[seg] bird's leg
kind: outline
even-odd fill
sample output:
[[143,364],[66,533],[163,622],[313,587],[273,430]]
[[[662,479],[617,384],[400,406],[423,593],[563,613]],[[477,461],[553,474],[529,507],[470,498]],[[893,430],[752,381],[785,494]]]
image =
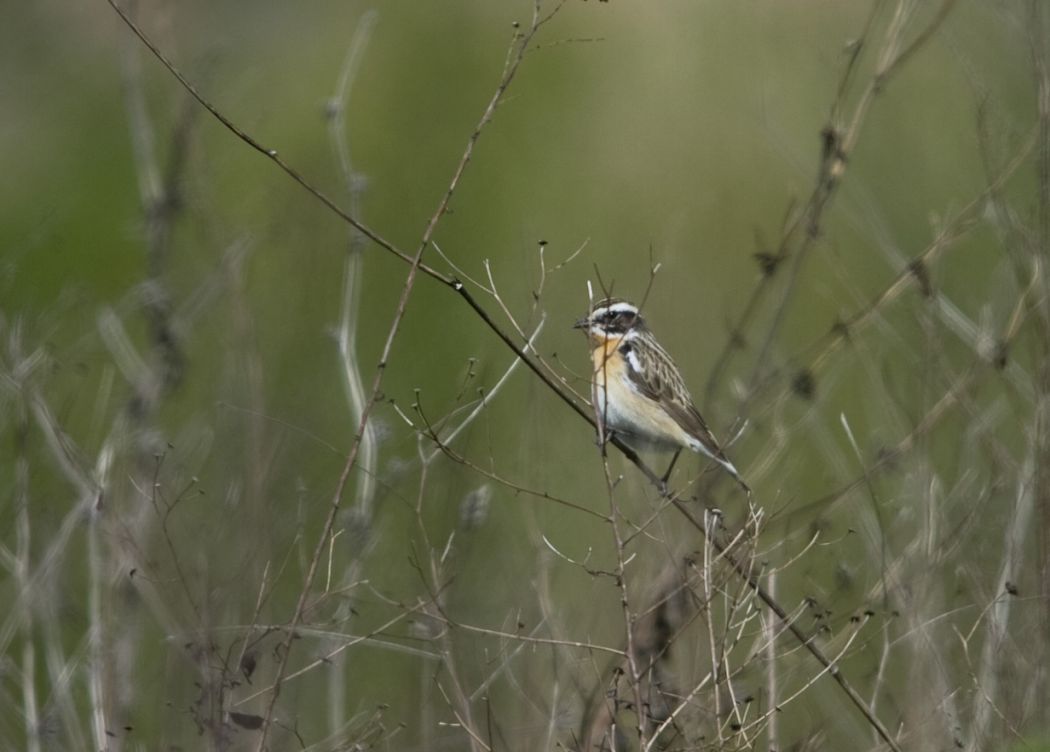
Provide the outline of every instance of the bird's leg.
[[666,496],[668,492],[667,482],[682,451],[680,447],[675,453],[666,471],[660,480],[661,493]]

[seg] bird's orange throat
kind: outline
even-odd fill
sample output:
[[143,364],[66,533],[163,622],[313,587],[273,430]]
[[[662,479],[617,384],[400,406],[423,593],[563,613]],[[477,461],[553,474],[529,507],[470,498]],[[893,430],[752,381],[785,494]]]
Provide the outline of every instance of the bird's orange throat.
[[625,338],[621,335],[612,336],[604,335],[597,335],[593,333],[588,333],[589,341],[592,348],[592,358],[595,368],[602,368],[613,355],[622,343]]

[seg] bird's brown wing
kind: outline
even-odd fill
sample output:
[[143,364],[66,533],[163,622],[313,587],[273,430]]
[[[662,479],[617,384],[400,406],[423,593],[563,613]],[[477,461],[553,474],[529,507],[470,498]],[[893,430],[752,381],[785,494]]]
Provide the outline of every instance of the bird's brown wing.
[[675,421],[701,444],[703,452],[724,465],[731,464],[704,420],[695,407],[691,403],[685,406],[674,401],[661,403]]
[[656,402],[690,435],[696,438],[707,454],[718,461],[727,461],[715,438],[695,406],[675,364],[668,354],[656,342],[649,340],[626,341],[619,347],[628,364],[627,371],[632,384],[642,395]]
[[656,402],[661,402],[661,396],[665,389],[665,376],[656,369],[657,359],[651,349],[653,345],[630,340],[625,340],[617,347],[627,364],[627,372],[632,386],[645,397]]
[[695,406],[676,366],[670,356],[652,339],[632,339],[621,344],[619,348],[628,365],[627,372],[632,385],[644,396],[657,402],[675,421],[681,428],[698,442],[702,451],[726,469],[743,487],[750,495],[750,489],[721,448],[718,442]]

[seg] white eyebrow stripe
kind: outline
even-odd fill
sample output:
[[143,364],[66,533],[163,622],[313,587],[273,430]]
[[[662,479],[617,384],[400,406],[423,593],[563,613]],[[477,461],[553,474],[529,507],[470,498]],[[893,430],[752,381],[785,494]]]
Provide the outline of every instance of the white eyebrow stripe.
[[637,314],[638,310],[637,307],[629,303],[621,302],[600,309],[595,313],[602,312],[617,314],[626,313]]

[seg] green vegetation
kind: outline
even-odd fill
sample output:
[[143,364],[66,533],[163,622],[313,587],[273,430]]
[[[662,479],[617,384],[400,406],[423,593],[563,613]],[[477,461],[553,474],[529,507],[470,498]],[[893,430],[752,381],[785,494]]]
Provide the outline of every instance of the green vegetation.
[[[0,748],[29,750],[836,749],[1042,749],[1050,700],[1050,245],[1050,8],[1031,2],[587,2],[543,3],[537,30],[529,2],[129,3],[127,14],[211,105],[306,181],[308,190],[201,106],[106,2],[13,4],[1,26],[0,349]],[[681,457],[665,497],[613,446],[603,459],[593,428],[558,392],[590,414],[588,346],[570,324],[588,309],[588,284],[640,302],[653,329],[678,362],[703,413],[756,493],[751,502],[707,464]],[[327,208],[318,191],[380,236],[386,249]],[[469,143],[476,144],[445,212],[438,211]],[[422,271],[406,289],[407,262],[425,241]],[[754,590],[757,583],[788,613],[794,634]],[[820,655],[834,660],[841,684],[820,667]],[[667,459],[642,456],[659,474]]]

